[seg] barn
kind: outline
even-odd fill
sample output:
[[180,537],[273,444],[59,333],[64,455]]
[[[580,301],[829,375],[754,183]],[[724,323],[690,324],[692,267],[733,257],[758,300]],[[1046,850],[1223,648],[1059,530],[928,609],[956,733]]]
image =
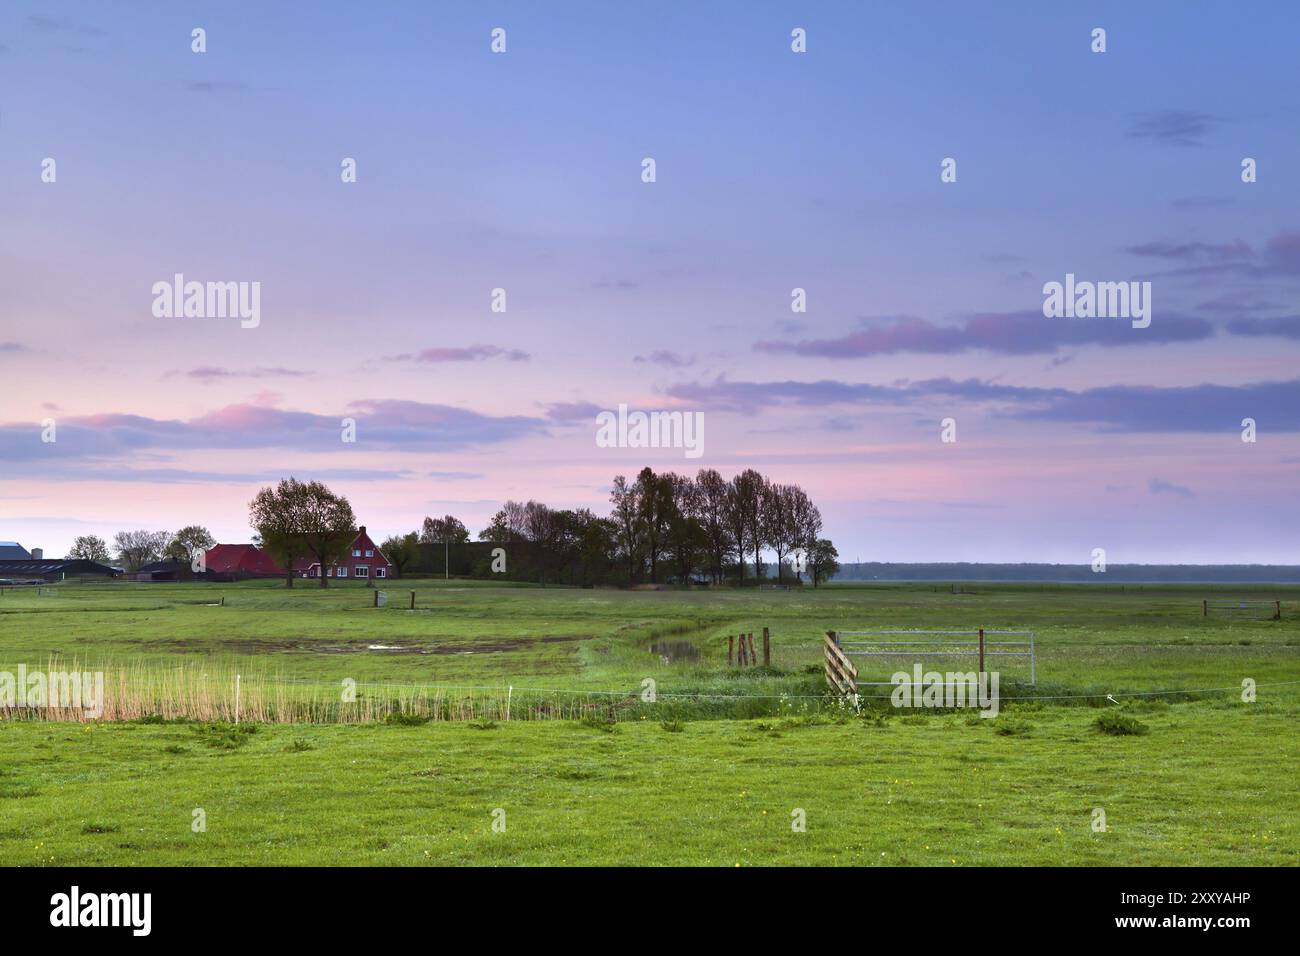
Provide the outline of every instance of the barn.
[[219,544],[205,551],[205,569],[209,580],[230,581],[251,578],[284,576],[285,570],[280,568],[266,551],[254,544]]

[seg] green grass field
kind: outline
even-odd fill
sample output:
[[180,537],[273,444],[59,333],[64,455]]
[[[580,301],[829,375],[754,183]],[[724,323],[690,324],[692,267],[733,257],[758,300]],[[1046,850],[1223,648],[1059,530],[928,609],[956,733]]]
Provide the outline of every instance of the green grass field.
[[[1300,733],[1300,593],[1293,589],[969,585],[958,595],[944,585],[837,587],[783,591],[605,591],[392,581],[389,606],[376,610],[363,586],[285,588],[274,582],[232,585],[70,585],[0,593],[0,671],[50,666],[163,675],[179,668],[210,675],[225,694],[228,674],[331,694],[348,678],[373,697],[401,687],[481,702],[477,720],[351,724],[95,721],[0,720],[0,857],[8,864],[844,864],[1287,864],[1300,863]],[[1021,661],[1005,661],[1003,713],[990,721],[967,712],[897,711],[875,700],[859,715],[824,698],[820,643],[825,630],[982,627],[1036,631],[1038,684],[1029,688]],[[1200,599],[1226,595],[1283,600],[1282,621],[1202,619]],[[772,667],[728,667],[726,635],[765,628],[772,632]],[[1148,732],[1115,737],[1095,727],[1107,711],[1133,716]],[[529,701],[565,702],[589,720],[535,719]],[[648,705],[636,697],[646,677],[655,680],[660,699]],[[1258,701],[1241,702],[1244,678],[1259,682]],[[900,662],[885,658],[871,676],[885,681]],[[794,810],[806,813],[806,833],[790,829]],[[206,813],[206,832],[190,828],[196,807]],[[1093,832],[1093,811],[1106,812],[1106,832]],[[505,832],[493,831],[493,810],[505,811]]]

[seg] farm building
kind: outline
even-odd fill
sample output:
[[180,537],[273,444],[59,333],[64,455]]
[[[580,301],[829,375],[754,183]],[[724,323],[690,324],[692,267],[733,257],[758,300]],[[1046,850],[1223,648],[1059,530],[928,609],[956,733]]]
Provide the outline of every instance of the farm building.
[[[395,570],[368,535],[365,526],[361,526],[346,555],[342,560],[330,566],[327,576],[341,579],[356,578],[361,580],[384,579],[395,576]],[[295,572],[304,577],[314,578],[319,576],[320,564],[310,558],[295,563]]]
[[0,560],[0,581],[15,583],[36,582],[52,582],[73,579],[111,578],[121,574],[119,570],[96,562],[84,559],[49,559],[33,558],[26,560]]
[[146,582],[168,582],[180,580],[184,577],[189,577],[189,563],[173,559],[169,559],[150,563],[143,566],[133,575],[135,580]]
[[[12,560],[23,561],[30,560],[32,555],[16,541],[0,541],[0,560]],[[37,555],[39,560],[40,554]]]
[[286,572],[279,567],[266,551],[254,544],[219,544],[205,551],[205,566],[208,578],[212,580],[235,580],[253,577],[266,577],[283,576]]

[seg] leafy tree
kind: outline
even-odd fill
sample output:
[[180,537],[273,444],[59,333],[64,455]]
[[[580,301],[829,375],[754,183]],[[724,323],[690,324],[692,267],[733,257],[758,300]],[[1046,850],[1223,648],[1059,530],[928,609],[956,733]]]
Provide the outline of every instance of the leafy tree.
[[808,566],[822,531],[823,523],[820,511],[800,489],[800,494],[794,499],[793,516],[796,532],[796,546],[805,552],[805,566],[804,570],[808,570]]
[[304,511],[308,486],[291,477],[280,481],[276,488],[262,488],[250,503],[250,524],[263,548],[286,571],[286,587],[294,587],[294,562],[310,553],[305,536]]
[[217,543],[205,527],[193,525],[181,529],[173,535],[164,552],[166,558],[182,562],[186,565],[186,573],[192,566],[195,555],[205,552]]
[[144,565],[159,559],[171,538],[169,532],[152,532],[144,530],[118,532],[114,537],[114,551],[129,573],[136,573]]
[[479,540],[504,544],[525,538],[525,505],[510,499],[496,514],[489,525],[479,533]]
[[817,539],[808,556],[808,565],[815,588],[824,580],[828,580],[836,574],[840,569],[837,550],[829,539]]
[[645,467],[638,475],[636,484],[637,502],[637,517],[640,531],[643,537],[646,555],[649,565],[651,583],[657,583],[657,568],[660,556],[665,549],[674,512],[673,487],[671,478],[667,475],[656,475],[651,468]]
[[320,588],[328,587],[328,568],[346,555],[357,533],[355,518],[352,507],[345,497],[334,494],[320,481],[312,481],[302,486],[302,497],[300,510],[302,537],[308,551],[320,565]]
[[698,516],[700,511],[701,491],[691,478],[670,472],[660,477],[667,484],[671,502],[667,525],[667,545],[672,554],[680,583],[689,583],[698,558],[708,547],[708,540]]
[[397,570],[399,576],[405,574],[407,567],[419,556],[420,535],[414,531],[402,536],[391,536],[382,542],[380,549],[390,562]]
[[70,559],[81,559],[99,562],[105,562],[110,560],[110,555],[107,543],[100,537],[93,535],[84,535],[76,538],[67,556]]
[[463,544],[470,540],[470,535],[464,524],[458,519],[451,515],[447,515],[442,518],[425,517],[419,537],[419,542],[427,544],[438,543]]

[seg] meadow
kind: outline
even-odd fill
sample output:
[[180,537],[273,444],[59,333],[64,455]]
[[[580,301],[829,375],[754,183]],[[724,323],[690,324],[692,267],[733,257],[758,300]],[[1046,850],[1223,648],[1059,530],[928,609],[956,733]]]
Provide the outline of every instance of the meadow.
[[[897,584],[761,590],[626,591],[494,586],[478,582],[392,581],[381,609],[362,585],[284,589],[282,583],[65,585],[0,592],[0,668],[101,669],[137,695],[129,720],[45,720],[19,710],[0,720],[0,858],[9,864],[834,864],[867,865],[1300,864],[1300,592],[1293,588]],[[864,700],[861,713],[826,697],[820,637],[827,630],[982,628],[1035,631],[1038,684],[1030,687],[1020,662],[1005,662],[1003,712],[993,720],[958,711],[896,712],[886,701]],[[1230,595],[1283,601],[1281,621],[1201,617],[1200,600]],[[771,667],[728,666],[726,636],[767,628],[773,641]],[[358,706],[371,706],[371,722],[352,722],[338,707],[283,716],[286,699],[337,702],[344,681],[356,681]],[[162,712],[179,674],[209,691],[202,720]],[[233,674],[240,674],[247,709],[261,687],[274,692],[233,723]],[[1140,733],[1106,733],[1097,722],[1117,715]],[[884,658],[864,678],[887,679],[896,662]],[[1246,677],[1259,683],[1257,702],[1240,699]],[[640,699],[645,680],[655,681],[656,702]],[[1094,830],[1096,809],[1106,812],[1106,831]],[[193,830],[194,810],[202,809],[206,829]],[[799,810],[808,821],[803,833],[791,829]]]

